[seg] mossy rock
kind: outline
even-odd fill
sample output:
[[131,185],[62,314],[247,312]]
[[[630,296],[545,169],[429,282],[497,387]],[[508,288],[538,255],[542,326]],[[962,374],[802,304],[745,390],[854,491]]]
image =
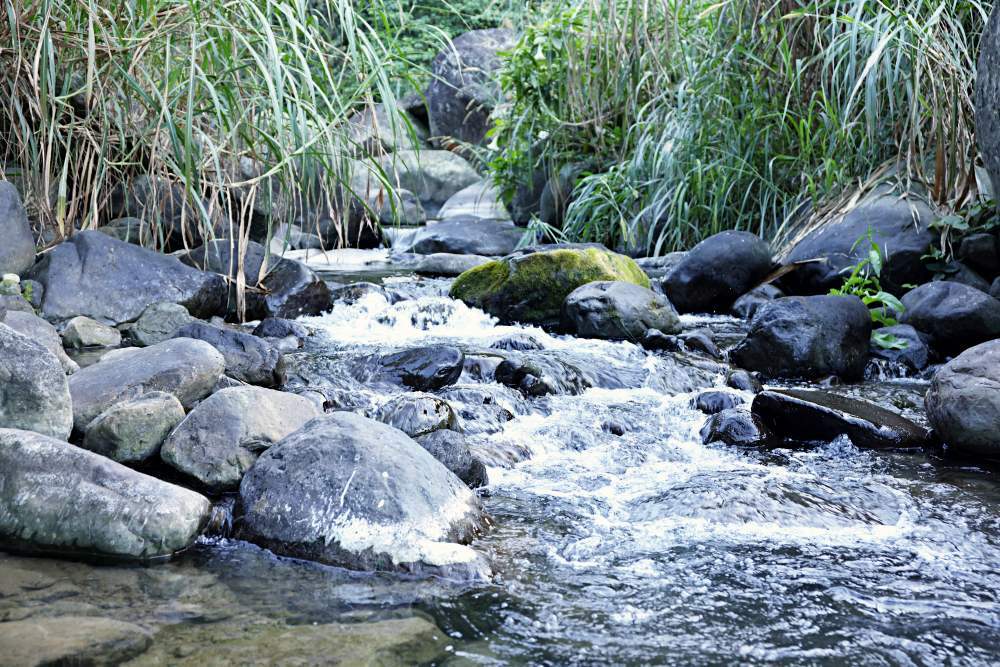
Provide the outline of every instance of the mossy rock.
[[649,278],[632,259],[601,248],[591,247],[540,251],[489,262],[465,272],[457,278],[451,289],[451,296],[497,317],[504,322],[519,322],[551,327],[559,326],[562,306],[567,295],[580,286],[595,281],[621,281],[649,287]]

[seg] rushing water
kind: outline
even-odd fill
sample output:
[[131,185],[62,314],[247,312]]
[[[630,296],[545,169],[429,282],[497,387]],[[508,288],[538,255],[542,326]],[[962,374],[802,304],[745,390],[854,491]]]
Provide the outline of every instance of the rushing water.
[[[459,411],[472,449],[488,463],[491,483],[482,496],[496,527],[473,545],[492,561],[496,576],[489,583],[469,584],[357,573],[273,556],[255,547],[226,539],[207,539],[171,564],[154,568],[107,568],[11,557],[0,560],[0,569],[44,582],[6,597],[0,585],[0,620],[45,613],[100,613],[146,624],[159,632],[152,652],[165,664],[197,654],[201,646],[270,624],[293,625],[425,615],[448,635],[438,661],[448,664],[989,664],[1000,657],[1000,489],[995,472],[922,454],[861,451],[844,439],[793,450],[752,451],[702,445],[698,432],[705,418],[688,404],[700,389],[722,383],[721,367],[696,357],[650,355],[633,345],[550,336],[538,329],[498,326],[490,317],[447,298],[448,281],[389,277],[385,284],[406,298],[393,304],[376,294],[305,322],[318,331],[305,350],[290,358],[294,388],[320,391],[332,405],[372,413],[394,390],[363,385],[342,370],[348,360],[373,352],[440,342],[462,346],[470,362],[458,385],[441,392]],[[545,347],[538,355],[574,366],[595,386],[580,394],[529,399],[482,378],[477,369],[490,366],[492,342],[514,333],[528,333]],[[837,388],[920,418],[921,382],[900,380]],[[738,337],[738,323],[727,318],[689,319],[687,325],[711,328],[722,342]]]

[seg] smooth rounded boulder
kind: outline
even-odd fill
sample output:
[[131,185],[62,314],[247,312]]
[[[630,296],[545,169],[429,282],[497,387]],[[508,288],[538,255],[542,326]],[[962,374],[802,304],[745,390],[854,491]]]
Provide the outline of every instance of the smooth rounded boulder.
[[154,345],[173,338],[178,330],[195,320],[182,305],[170,303],[154,303],[147,307],[129,330],[129,337],[133,344],[143,347]]
[[82,447],[121,463],[131,464],[140,463],[158,454],[161,445],[170,433],[185,417],[184,409],[179,400],[170,393],[154,391],[134,399],[113,405],[88,424]]
[[756,286],[766,277],[773,267],[772,253],[769,244],[752,233],[739,231],[725,231],[701,241],[678,262],[663,279],[661,283],[664,293],[680,313],[705,312],[727,312],[736,300]]
[[431,82],[426,92],[431,135],[435,137],[448,137],[464,143],[477,144],[482,142],[490,125],[490,114],[502,95],[495,76],[503,64],[499,53],[514,47],[516,37],[512,31],[505,29],[484,29],[467,32],[455,38],[432,62]]
[[78,233],[46,253],[27,275],[44,286],[41,313],[48,320],[65,320],[82,315],[106,324],[117,325],[137,319],[151,303],[164,302],[181,304],[197,317],[208,317],[225,313],[227,287],[221,276],[184,265],[175,257],[165,255],[118,240],[100,232],[92,230]]
[[116,329],[84,316],[78,316],[68,321],[63,332],[63,343],[66,347],[76,349],[92,347],[116,347],[120,345],[122,340],[120,332]]
[[280,351],[267,341],[251,334],[199,321],[194,321],[180,328],[175,334],[175,338],[201,340],[211,345],[225,358],[226,375],[242,382],[267,387],[279,387],[285,382],[285,367],[283,357]]
[[68,439],[73,425],[73,414],[70,390],[65,373],[58,359],[44,345],[21,334],[4,324],[0,324],[0,428],[21,429],[60,439]]
[[28,271],[35,262],[35,244],[26,211],[16,187],[8,181],[0,181],[0,274],[22,274]]
[[479,308],[505,322],[519,322],[558,328],[561,322],[563,304],[567,296],[578,287],[597,281],[622,281],[649,288],[649,279],[632,259],[598,247],[590,246],[534,250],[528,249],[517,254],[481,265],[460,275],[452,285],[450,295],[471,306]]
[[73,419],[75,428],[83,433],[93,419],[115,404],[135,398],[152,391],[163,391],[174,395],[187,410],[197,402],[208,395],[225,372],[225,359],[217,350],[204,341],[179,338],[148,347],[118,352],[76,373],[70,378],[69,391],[73,398]]
[[703,444],[720,443],[732,446],[756,447],[770,445],[773,441],[773,436],[760,419],[746,410],[738,408],[729,408],[711,415],[700,430],[700,434]]
[[858,296],[819,296],[781,298],[760,307],[751,322],[747,336],[730,351],[730,360],[740,368],[759,372],[768,377],[820,378],[834,375],[849,381],[862,378],[868,352],[872,323],[868,309]]
[[437,253],[489,256],[505,256],[514,251],[524,234],[524,230],[515,226],[511,221],[489,220],[468,216],[458,216],[418,229],[414,234],[404,250],[408,252],[425,255]]
[[262,452],[321,413],[312,401],[298,395],[256,387],[244,386],[221,389],[198,404],[177,426],[165,441],[160,451],[161,458],[167,464],[215,492],[234,490]]
[[66,374],[72,374],[79,370],[79,365],[66,354],[61,337],[54,327],[45,320],[31,313],[20,311],[7,311],[5,316],[0,315],[0,321],[15,331],[36,342],[40,343],[56,356],[62,368]]
[[925,406],[930,424],[945,443],[956,451],[973,456],[1000,460],[1000,340],[994,340],[970,348],[937,370],[925,396]]
[[418,444],[397,429],[352,413],[340,412],[316,418],[263,453],[240,484],[240,536],[280,554],[361,570],[404,571],[467,578],[487,577],[489,570],[482,557],[466,545],[482,527],[485,520],[478,501],[466,485]]
[[427,394],[404,394],[392,398],[376,411],[375,418],[379,421],[397,428],[413,438],[424,436],[439,430],[452,430],[456,431],[460,429],[457,416],[449,403],[437,397]]
[[452,430],[437,430],[431,433],[415,438],[418,443],[440,462],[471,488],[479,488],[488,484],[488,474],[482,461],[471,453],[465,438],[462,434]]
[[948,281],[934,281],[915,288],[904,295],[901,301],[905,309],[900,321],[929,336],[933,349],[945,355],[954,355],[977,344],[1000,337],[1000,301],[977,289],[960,283]]
[[208,500],[195,492],[163,482],[99,455],[56,439],[23,430],[0,429],[0,470],[4,471],[0,491],[0,541],[9,549],[46,555],[104,558],[143,561],[165,558],[192,545],[207,522],[211,506]]
[[569,294],[563,304],[562,325],[564,329],[581,337],[615,340],[641,341],[648,330],[652,329],[666,334],[680,333],[681,325],[677,312],[668,300],[649,289],[635,284],[618,281],[597,281],[581,286]]

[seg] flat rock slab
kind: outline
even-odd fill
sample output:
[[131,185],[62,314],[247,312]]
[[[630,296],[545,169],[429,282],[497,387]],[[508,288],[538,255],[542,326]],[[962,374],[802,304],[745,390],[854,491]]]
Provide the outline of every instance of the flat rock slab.
[[768,390],[756,395],[751,410],[776,436],[797,441],[831,441],[842,434],[848,436],[856,447],[879,449],[921,447],[929,443],[929,433],[923,428],[898,414],[868,402],[820,391],[794,390]]
[[206,498],[192,491],[161,481],[74,445],[32,432],[0,428],[0,468],[3,472],[0,496],[0,543],[17,550],[32,553],[142,561],[160,559],[186,548],[197,538],[208,519],[210,504]]
[[19,621],[0,623],[0,661],[8,667],[37,667],[53,665],[83,665],[92,666],[117,665],[144,652],[152,642],[151,633],[134,624],[101,617],[62,616],[48,618],[38,617]]

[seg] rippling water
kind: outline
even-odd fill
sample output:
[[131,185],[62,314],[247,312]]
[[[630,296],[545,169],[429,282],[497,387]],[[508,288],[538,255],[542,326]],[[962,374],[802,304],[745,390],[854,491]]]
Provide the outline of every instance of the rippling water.
[[[320,332],[291,362],[294,384],[310,386],[345,407],[371,413],[396,390],[362,385],[343,371],[344,361],[372,352],[442,342],[461,346],[471,360],[488,358],[490,343],[512,333],[529,333],[545,346],[540,355],[577,367],[594,386],[580,394],[527,400],[509,389],[480,380],[471,362],[456,387],[442,393],[461,413],[471,446],[491,467],[484,503],[497,526],[474,545],[489,556],[497,573],[492,583],[468,585],[356,573],[275,557],[247,544],[209,539],[171,565],[137,570],[11,559],[1,565],[38,570],[78,592],[45,604],[86,605],[170,629],[158,641],[182,652],[235,625],[268,621],[290,624],[423,613],[448,634],[447,664],[699,664],[744,663],[813,664],[988,664],[1000,658],[1000,488],[994,471],[943,461],[926,454],[860,451],[845,439],[796,450],[754,451],[702,445],[698,433],[705,418],[688,404],[699,389],[722,384],[721,368],[694,357],[655,357],[630,344],[553,337],[535,328],[497,326],[491,318],[445,297],[447,281],[388,279],[386,284],[408,298],[393,305],[376,295],[305,322]],[[839,388],[920,418],[922,383],[903,380]],[[738,323],[725,318],[688,319],[687,325],[712,328],[722,340],[738,335]],[[0,614],[16,614],[35,602],[0,597]]]

